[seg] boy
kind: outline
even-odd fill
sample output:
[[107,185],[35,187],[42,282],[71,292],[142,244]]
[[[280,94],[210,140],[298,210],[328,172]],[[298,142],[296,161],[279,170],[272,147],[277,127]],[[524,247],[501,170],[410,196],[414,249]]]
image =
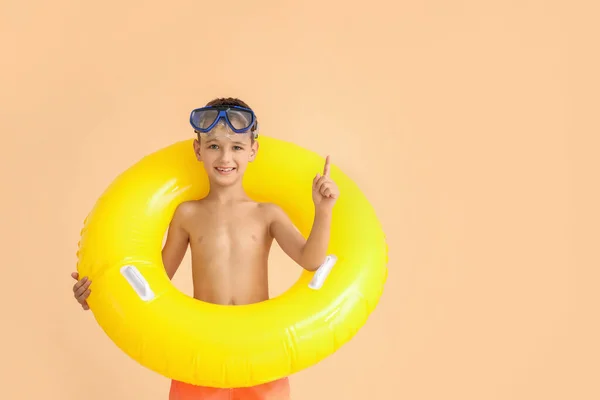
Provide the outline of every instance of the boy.
[[[190,121],[198,138],[194,142],[194,151],[198,160],[202,162],[208,176],[210,187],[208,195],[200,200],[185,202],[178,206],[170,223],[165,244],[162,250],[162,258],[167,275],[171,280],[180,265],[189,245],[191,250],[193,287],[194,297],[205,302],[228,305],[242,305],[268,300],[268,254],[274,239],[284,252],[305,270],[315,271],[325,259],[329,241],[332,209],[339,194],[337,186],[329,177],[329,157],[326,158],[323,174],[316,174],[312,186],[312,195],[315,206],[314,222],[308,239],[304,238],[281,208],[273,204],[253,202],[243,190],[242,179],[248,163],[255,159],[258,149],[258,123],[253,111],[243,101],[233,98],[219,98],[208,103],[206,107],[193,111]],[[175,381],[171,383],[169,400],[233,399],[248,400],[287,400],[291,397],[288,377],[276,381],[248,388],[226,389],[202,387]],[[72,277],[77,280],[73,287],[74,296],[85,310],[89,309],[86,300],[91,292],[91,281],[84,277],[80,280],[77,273],[72,273]]]

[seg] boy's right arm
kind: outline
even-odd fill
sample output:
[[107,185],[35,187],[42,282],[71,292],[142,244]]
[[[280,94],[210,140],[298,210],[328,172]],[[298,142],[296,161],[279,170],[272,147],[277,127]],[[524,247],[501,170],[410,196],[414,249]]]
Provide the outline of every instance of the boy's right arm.
[[191,212],[193,212],[191,204],[187,203],[183,203],[178,206],[170,223],[165,244],[162,250],[162,260],[169,279],[172,279],[180,265],[186,253],[189,242],[189,232],[186,228],[186,220],[188,220]]

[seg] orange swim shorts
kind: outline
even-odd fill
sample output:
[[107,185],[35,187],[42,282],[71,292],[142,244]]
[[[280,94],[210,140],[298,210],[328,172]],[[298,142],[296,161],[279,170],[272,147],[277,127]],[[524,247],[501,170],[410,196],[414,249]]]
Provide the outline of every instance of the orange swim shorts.
[[289,378],[283,378],[278,380],[271,382],[251,387],[226,389],[197,386],[173,380],[170,387],[169,400],[291,400],[290,393]]

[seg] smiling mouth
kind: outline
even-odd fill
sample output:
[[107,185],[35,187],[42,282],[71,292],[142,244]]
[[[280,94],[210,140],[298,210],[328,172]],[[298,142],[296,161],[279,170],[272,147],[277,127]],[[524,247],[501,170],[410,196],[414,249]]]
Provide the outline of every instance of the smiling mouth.
[[234,167],[230,167],[226,168],[217,167],[215,168],[219,173],[224,174],[225,174],[233,172],[235,169]]

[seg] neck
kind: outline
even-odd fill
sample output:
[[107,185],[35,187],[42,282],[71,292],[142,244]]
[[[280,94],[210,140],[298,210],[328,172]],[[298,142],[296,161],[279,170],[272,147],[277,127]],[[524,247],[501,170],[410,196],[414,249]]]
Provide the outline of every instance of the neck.
[[214,201],[221,204],[225,204],[247,199],[248,197],[243,188],[241,184],[237,184],[229,186],[220,186],[211,184],[209,192],[206,197],[206,199]]

